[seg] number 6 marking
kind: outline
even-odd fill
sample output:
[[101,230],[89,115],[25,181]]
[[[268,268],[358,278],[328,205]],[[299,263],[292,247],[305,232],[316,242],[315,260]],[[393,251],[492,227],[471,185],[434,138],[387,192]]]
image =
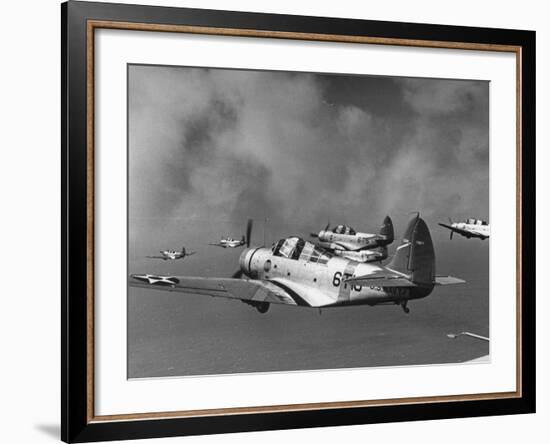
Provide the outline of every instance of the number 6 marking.
[[341,283],[341,279],[342,273],[340,272],[336,272],[334,275],[332,283],[334,287],[339,287]]

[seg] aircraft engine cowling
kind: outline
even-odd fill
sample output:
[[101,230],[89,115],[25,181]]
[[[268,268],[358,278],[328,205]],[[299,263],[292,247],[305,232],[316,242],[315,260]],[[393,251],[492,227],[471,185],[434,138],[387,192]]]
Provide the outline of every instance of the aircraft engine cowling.
[[241,271],[247,276],[251,278],[258,278],[258,271],[262,269],[265,261],[264,259],[266,248],[253,248],[245,249],[241,254],[239,260],[239,266]]
[[327,241],[328,237],[328,235],[326,231],[324,230],[322,231],[320,231],[317,236],[320,242],[321,241]]
[[246,275],[249,276],[250,270],[249,266],[250,262],[250,258],[253,253],[255,249],[244,249],[241,254],[239,258],[239,267],[242,272]]

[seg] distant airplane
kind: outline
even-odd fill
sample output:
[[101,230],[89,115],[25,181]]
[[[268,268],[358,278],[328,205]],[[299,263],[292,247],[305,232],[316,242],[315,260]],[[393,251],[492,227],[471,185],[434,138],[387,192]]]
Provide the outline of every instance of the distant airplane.
[[451,333],[447,334],[447,337],[454,339],[458,338],[462,336],[466,336],[485,341],[489,342],[490,340],[489,338],[481,335],[465,331],[460,333],[456,334]]
[[[234,239],[230,237],[225,238],[221,238],[219,242],[215,243],[211,243],[208,245],[215,246],[226,248],[235,248],[243,246],[246,244],[246,239],[244,234],[241,239]],[[247,225],[247,233],[246,237],[249,237],[252,227],[252,221],[253,220],[249,219]]]
[[245,244],[245,237],[243,236],[240,240],[238,239],[234,239],[230,237],[219,239],[221,240],[217,243],[209,243],[209,245],[214,246],[216,246],[224,248],[235,248],[246,245]]
[[318,239],[318,245],[331,251],[335,254],[339,256],[359,262],[365,262],[380,261],[386,259],[388,255],[387,245],[391,244],[394,239],[394,232],[392,220],[389,216],[386,216],[380,229],[379,234],[357,232],[352,228],[346,225],[340,224],[329,230],[330,222],[325,228],[318,233],[310,233],[311,236]]
[[[446,336],[452,339],[456,339],[462,336],[467,336],[479,340],[483,341],[490,342],[490,338],[477,334],[465,331],[456,334],[450,333]],[[485,363],[489,361],[490,355],[483,355],[483,356],[473,359],[465,361],[463,362],[470,363]]]
[[196,253],[197,252],[187,252],[185,248],[186,247],[182,247],[181,251],[169,250],[164,250],[160,251],[161,256],[146,256],[146,258],[154,259],[169,260],[174,260],[183,259],[184,257],[192,255]]
[[[431,235],[425,222],[418,214],[410,222],[391,262],[385,266],[371,263],[362,263],[336,256],[329,251],[295,236],[281,239],[270,248],[263,247],[247,248],[240,254],[239,269],[231,278],[213,278],[143,274],[130,274],[129,286],[201,295],[237,299],[255,308],[261,313],[267,312],[271,304],[322,308],[361,305],[399,305],[408,314],[408,301],[425,297],[432,293],[435,286],[464,283],[463,280],[449,276],[436,276],[435,271],[435,255]],[[250,222],[245,245],[250,246]]]
[[448,229],[451,230],[450,235],[450,239],[452,239],[455,232],[469,239],[473,237],[478,238],[482,240],[489,238],[490,234],[490,227],[487,221],[470,218],[465,221],[459,222],[453,222],[449,218],[449,224],[439,223],[439,225]]

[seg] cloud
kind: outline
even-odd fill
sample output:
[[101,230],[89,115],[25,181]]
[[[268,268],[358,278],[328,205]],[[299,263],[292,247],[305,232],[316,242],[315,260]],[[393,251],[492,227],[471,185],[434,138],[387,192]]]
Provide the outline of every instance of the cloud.
[[403,86],[404,100],[410,104],[417,112],[426,116],[432,116],[440,114],[446,115],[451,114],[462,114],[469,113],[474,119],[482,117],[485,123],[488,117],[486,113],[488,104],[487,99],[487,91],[488,83],[483,81],[452,80],[407,78],[400,81]]
[[412,210],[419,210],[431,217],[470,214],[486,217],[488,210],[488,85],[484,82],[465,82],[425,79],[353,78],[355,100],[348,89],[340,94],[346,84],[342,77],[301,73],[264,72],[213,69],[131,66],[129,79],[130,191],[130,218],[138,222],[130,226],[133,240],[155,230],[188,238],[209,237],[220,234],[239,234],[247,218],[269,219],[269,235],[274,237],[297,233],[302,235],[323,225],[327,220],[350,223],[364,230],[377,228],[385,214],[400,215]]

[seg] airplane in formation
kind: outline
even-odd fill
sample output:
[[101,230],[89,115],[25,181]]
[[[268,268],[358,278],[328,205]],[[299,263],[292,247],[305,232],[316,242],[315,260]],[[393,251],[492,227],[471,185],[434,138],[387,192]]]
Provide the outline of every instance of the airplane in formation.
[[186,247],[182,247],[181,251],[171,250],[164,250],[160,251],[160,256],[146,256],[146,258],[155,259],[160,259],[165,261],[168,260],[177,260],[182,259],[188,256],[195,254],[197,252],[187,252],[185,248]]
[[329,222],[325,228],[318,233],[310,233],[310,236],[318,239],[317,244],[321,247],[330,250],[336,255],[359,262],[367,262],[382,261],[388,257],[388,252],[387,245],[391,244],[394,240],[394,232],[392,220],[389,216],[386,216],[380,229],[379,234],[375,234],[358,232],[349,226],[340,224],[329,230],[330,224]]
[[399,305],[407,314],[409,301],[426,297],[439,285],[458,284],[466,282],[452,276],[437,276],[435,272],[435,255],[431,236],[425,221],[418,214],[408,224],[403,239],[390,262],[386,265],[359,262],[335,255],[330,251],[296,236],[281,239],[270,247],[250,247],[252,222],[247,223],[246,248],[239,257],[239,270],[230,278],[214,278],[145,274],[130,274],[129,286],[192,294],[237,299],[255,308],[261,313],[266,313],[272,304],[322,308],[362,305]]
[[454,238],[453,237],[453,233],[456,233],[469,239],[473,237],[478,239],[484,240],[490,237],[490,227],[489,223],[483,220],[476,219],[470,218],[465,221],[457,222],[453,222],[449,217],[449,224],[439,223],[439,225],[450,230],[450,239]]
[[[215,243],[211,243],[208,245],[215,246],[226,248],[237,248],[245,245],[247,241],[244,234],[241,239],[234,239],[230,237],[225,238],[221,238],[219,242]],[[252,228],[252,220],[249,220],[247,226],[247,237],[251,236],[249,235]]]
[[219,239],[221,240],[217,243],[209,243],[208,245],[221,247],[224,248],[237,248],[245,245],[245,240],[244,236],[240,239],[234,239],[230,237]]

